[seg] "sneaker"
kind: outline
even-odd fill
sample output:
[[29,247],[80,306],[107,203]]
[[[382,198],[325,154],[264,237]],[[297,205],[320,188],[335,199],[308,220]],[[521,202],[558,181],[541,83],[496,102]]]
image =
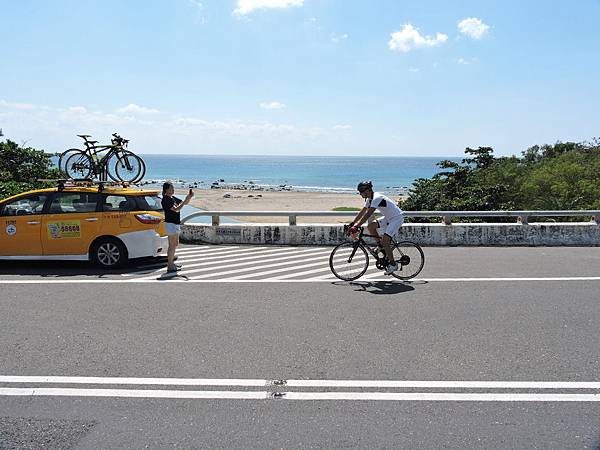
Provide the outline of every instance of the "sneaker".
[[397,270],[398,270],[398,266],[397,263],[393,263],[395,264],[388,264],[386,268],[385,273],[386,275],[390,275]]
[[183,265],[181,264],[175,264],[175,269],[176,267],[177,271],[181,270],[183,267]]

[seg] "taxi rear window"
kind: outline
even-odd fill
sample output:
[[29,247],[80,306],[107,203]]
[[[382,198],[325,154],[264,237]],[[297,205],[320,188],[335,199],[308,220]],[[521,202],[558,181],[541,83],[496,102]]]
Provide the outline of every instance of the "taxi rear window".
[[161,199],[156,195],[141,195],[137,196],[132,196],[131,198],[135,204],[138,211],[162,211]]

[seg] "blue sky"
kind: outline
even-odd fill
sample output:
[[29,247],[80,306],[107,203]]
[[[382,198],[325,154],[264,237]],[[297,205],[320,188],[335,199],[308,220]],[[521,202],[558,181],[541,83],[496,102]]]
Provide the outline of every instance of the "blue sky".
[[499,155],[518,154],[530,145],[564,140],[584,141],[600,135],[600,38],[596,30],[600,21],[600,0],[557,1],[549,0],[507,1],[309,0],[53,0],[0,0],[0,49],[0,126],[8,138],[54,152],[79,144],[75,134],[92,134],[105,142],[114,130],[131,139],[131,149],[142,153],[396,155],[417,156],[461,155],[466,146],[493,146]]

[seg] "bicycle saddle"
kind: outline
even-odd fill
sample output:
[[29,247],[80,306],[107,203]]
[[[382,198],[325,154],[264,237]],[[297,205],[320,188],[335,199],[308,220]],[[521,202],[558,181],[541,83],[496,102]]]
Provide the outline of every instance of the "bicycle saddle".
[[82,138],[85,139],[89,137],[91,137],[91,135],[77,135],[77,136]]

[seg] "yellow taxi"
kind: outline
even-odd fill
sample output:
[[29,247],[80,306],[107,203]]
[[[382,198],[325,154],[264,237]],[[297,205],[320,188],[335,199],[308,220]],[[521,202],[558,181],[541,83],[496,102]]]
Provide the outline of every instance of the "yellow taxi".
[[164,228],[161,201],[156,191],[101,185],[63,186],[26,192],[0,201],[0,260],[21,260],[26,259],[49,260],[89,260],[101,267],[109,269],[123,265],[131,258],[154,257],[166,251],[168,243]]

